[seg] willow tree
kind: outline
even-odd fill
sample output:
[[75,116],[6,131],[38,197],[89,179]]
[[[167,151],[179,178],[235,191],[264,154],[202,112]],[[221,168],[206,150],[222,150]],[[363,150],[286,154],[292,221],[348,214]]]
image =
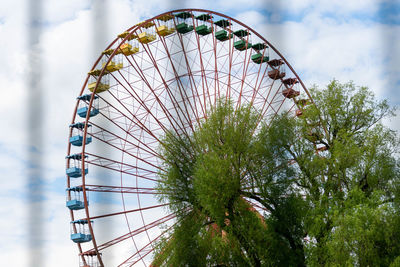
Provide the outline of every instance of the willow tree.
[[[326,151],[316,154],[303,148],[292,149],[291,152],[301,170],[297,184],[307,197],[312,208],[309,213],[306,226],[310,241],[307,245],[307,261],[312,265],[333,265],[388,266],[400,255],[400,243],[392,240],[400,240],[399,213],[397,202],[399,198],[397,192],[399,188],[399,166],[398,155],[399,141],[397,133],[382,125],[382,119],[394,116],[394,109],[390,108],[387,101],[377,101],[371,91],[366,87],[358,87],[351,83],[342,84],[333,80],[324,91],[315,88],[311,91],[319,108],[314,107],[306,108],[304,116],[300,121],[300,127],[304,135],[314,137],[312,144]],[[376,231],[381,228],[383,232]]]
[[[169,239],[164,239],[159,242],[154,265],[181,266],[304,266],[345,264],[358,265],[390,265],[400,253],[399,236],[398,188],[399,172],[396,152],[398,141],[396,134],[382,125],[382,119],[392,115],[393,111],[385,101],[378,102],[366,87],[355,87],[353,83],[342,84],[332,81],[325,90],[311,89],[316,105],[311,105],[305,101],[296,101],[302,109],[302,116],[294,117],[284,113],[271,121],[260,121],[259,113],[250,106],[243,106],[235,111],[231,102],[222,100],[210,110],[207,117],[190,136],[168,132],[164,137],[160,149],[164,159],[158,187],[161,201],[170,203],[169,208],[177,214],[177,222]],[[371,232],[366,232],[364,228],[371,228]],[[256,203],[256,210],[250,203]]]

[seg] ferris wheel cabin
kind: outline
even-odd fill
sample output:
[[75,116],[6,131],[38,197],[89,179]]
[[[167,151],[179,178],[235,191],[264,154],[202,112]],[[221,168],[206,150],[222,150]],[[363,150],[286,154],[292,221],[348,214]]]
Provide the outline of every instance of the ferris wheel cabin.
[[[273,81],[266,79],[260,79],[259,86],[260,90],[276,90],[276,94],[281,93],[280,98],[269,105],[277,105],[279,101],[293,100],[297,106],[296,116],[301,116],[303,107],[307,104],[307,99],[295,99],[301,94],[296,89],[297,78],[287,78],[285,70],[286,65],[284,59],[275,59],[274,47],[268,47],[268,42],[261,38],[250,29],[243,25],[235,25],[232,19],[221,19],[226,17],[211,13],[202,13],[184,12],[182,10],[158,16],[149,21],[136,24],[133,30],[126,31],[118,35],[120,39],[103,51],[102,56],[96,65],[88,74],[87,89],[95,94],[87,94],[78,97],[78,107],[75,114],[82,118],[93,117],[100,113],[99,104],[99,93],[108,92],[120,103],[124,105],[127,100],[131,106],[130,99],[135,99],[131,93],[138,93],[139,99],[133,101],[136,111],[136,102],[145,107],[154,107],[152,97],[145,97],[147,87],[153,88],[162,88],[166,86],[156,87],[157,81],[152,85],[147,86],[146,78],[156,80],[150,73],[136,68],[130,61],[141,66],[145,66],[149,63],[155,64],[166,62],[169,58],[164,58],[163,54],[168,54],[169,44],[174,44],[171,48],[186,56],[182,38],[196,38],[190,41],[198,41],[199,58],[203,57],[207,59],[209,54],[207,45],[203,47],[200,42],[204,41],[215,49],[215,67],[217,73],[217,65],[223,67],[221,73],[225,74],[225,64],[236,62],[234,58],[240,59],[243,55],[244,63],[235,64],[235,71],[232,71],[232,75],[241,75],[239,71],[235,74],[236,68],[249,74],[243,78],[241,97],[246,97],[255,91],[249,86],[243,86],[245,79],[253,79],[251,75],[267,75]],[[98,140],[103,141],[113,149],[120,149],[113,145],[113,139],[108,140],[108,135],[100,135],[97,129],[100,128],[98,122],[92,121],[93,126],[80,121],[71,125],[71,134],[69,140],[70,144],[78,147],[92,142],[93,135]],[[66,188],[66,206],[72,215],[84,212],[80,210],[89,209],[88,191],[96,191],[94,186],[87,185],[86,183],[67,185],[72,187]],[[76,220],[74,215],[71,220],[71,240],[76,243],[85,243],[97,238],[97,233],[90,229],[91,222],[88,214],[86,219]],[[78,182],[78,178],[88,174],[87,162],[85,154],[73,154],[76,152],[68,152],[66,172],[68,176],[68,182]],[[100,253],[96,252],[94,248],[80,254],[80,267],[92,267],[103,266]],[[102,112],[101,116],[94,118],[94,121],[105,117],[116,123],[120,117],[113,112]],[[138,147],[138,158],[148,159],[147,148]],[[112,110],[113,101],[108,108],[107,96],[103,96],[102,111]],[[155,119],[164,118],[164,114],[158,108],[152,113],[148,111]],[[317,140],[319,132],[315,129],[309,132],[309,139]],[[190,54],[186,60],[189,67],[198,57]],[[91,163],[97,163],[97,156],[88,150],[87,154],[91,157]],[[132,113],[123,111],[121,117],[130,120]],[[260,92],[260,101],[268,102],[268,96],[264,98],[264,94]],[[99,160],[99,166],[108,167],[106,160]],[[216,79],[203,70],[204,80],[210,75],[210,79]],[[117,192],[113,184],[109,190],[103,192]],[[201,112],[195,104],[193,115],[198,116],[197,110]],[[202,101],[199,96],[193,95],[193,101]],[[164,74],[158,70],[163,81],[169,70]],[[182,51],[176,42],[178,37],[182,44]],[[215,82],[224,86],[224,78]],[[136,128],[132,127],[125,133],[133,133]],[[138,124],[136,127],[143,132],[144,127]],[[203,82],[203,76],[201,80],[193,79],[194,83]],[[291,75],[292,68],[288,68],[287,76]],[[207,89],[208,96],[217,95],[216,91],[210,94]],[[170,59],[170,63],[173,68],[176,62]],[[142,217],[144,229],[148,226]],[[89,100],[92,100],[92,105],[89,109]],[[85,140],[82,134],[87,130]],[[92,130],[96,135],[91,134],[90,128],[96,129]],[[152,126],[148,129],[152,131],[156,129]],[[96,204],[91,201],[91,209]],[[270,110],[275,112],[275,108],[271,106]],[[206,93],[204,93],[204,101],[206,101]],[[272,52],[270,59],[269,48]],[[193,49],[192,42],[188,42]],[[197,91],[196,84],[192,84]],[[82,160],[86,163],[82,167]],[[273,87],[274,83],[280,85]],[[87,177],[87,182],[92,177]],[[140,107],[138,115],[142,111]],[[188,72],[192,78],[193,74]],[[176,109],[175,105],[170,106]],[[97,191],[102,192],[103,188]],[[136,191],[139,197],[140,192]],[[211,63],[214,58],[210,58]],[[122,79],[117,79],[120,75]],[[178,82],[179,77],[175,77]],[[154,154],[149,156],[154,158]],[[152,43],[157,40],[161,41]],[[165,101],[169,101],[166,97]]]
[[286,75],[286,73],[284,69],[284,61],[281,59],[273,59],[269,61],[268,62],[268,63],[272,69],[273,70],[268,71],[268,75],[270,79],[276,80],[284,78]]
[[[256,54],[253,54],[251,57],[252,61],[257,64],[259,64],[264,63],[269,61],[268,46],[264,43],[259,43],[252,45],[252,47],[256,52]],[[261,52],[262,51],[264,52]]]
[[[69,162],[69,166],[70,167],[66,168],[66,173],[69,177],[74,178],[78,178],[82,176],[81,162],[82,158],[82,154],[75,154],[67,156],[66,155],[67,163]],[[86,162],[85,165],[85,171],[84,169],[85,175],[88,174],[88,167]],[[84,157],[87,158],[87,156]]]
[[167,36],[175,32],[174,22],[173,20],[174,16],[169,14],[167,14],[157,18],[157,21],[158,19],[160,25],[156,28],[156,31],[159,36]]
[[233,34],[228,34],[227,30],[225,30],[226,28],[227,27],[231,25],[231,24],[228,20],[224,19],[222,19],[215,22],[213,23],[216,25],[224,29],[215,32],[215,38],[220,41],[225,41],[231,38],[232,38]]
[[[78,243],[83,243],[88,242],[92,240],[92,236],[89,232],[88,221],[83,219],[79,220],[71,221],[70,226],[71,224],[71,235],[70,237],[73,242]],[[92,220],[91,223],[93,223]]]
[[[98,263],[97,255],[98,255],[96,251],[86,251],[88,252],[84,252],[83,255],[85,261],[84,262],[80,256],[80,267],[99,267],[101,266],[99,262]],[[99,253],[100,256],[103,254]]]
[[154,28],[155,24],[154,22],[149,22],[143,25],[142,26],[142,32],[138,34],[138,41],[143,44],[146,44],[156,40],[156,33]]
[[[71,126],[69,127],[72,128],[72,134],[70,138],[69,137],[69,142],[74,146],[82,146],[83,142],[83,130],[85,127],[85,123],[81,122],[80,122],[69,125]],[[90,144],[92,141],[92,137],[88,136],[87,135],[85,144]],[[91,127],[90,123],[89,125],[88,123],[88,127]]]
[[184,34],[192,31],[194,27],[192,26],[194,25],[190,25],[191,22],[186,19],[191,18],[192,18],[192,14],[189,12],[182,12],[175,15],[176,19],[177,17],[177,22],[176,29],[178,33]]
[[[109,73],[110,73],[109,69],[112,69],[113,71],[120,70],[118,69],[123,67],[118,62],[118,66],[116,70],[113,66],[117,66],[115,62],[111,61],[107,64],[106,70],[105,68],[104,73],[105,75],[102,76],[100,81],[98,81],[101,70],[100,71],[96,70],[89,72],[91,76],[89,77],[88,86],[89,91],[94,92],[96,89],[96,93],[100,93],[106,91],[110,89],[110,77]],[[107,63],[103,61],[104,65]],[[104,51],[105,52],[108,50]],[[97,88],[96,86],[97,83]]]
[[[77,114],[82,118],[86,118],[89,109],[88,105],[91,98],[91,94],[87,94],[77,97],[78,100],[80,100],[80,105],[77,111]],[[90,112],[89,113],[89,117],[93,117],[99,114],[99,107],[98,109],[99,104],[98,100],[98,96],[95,95],[94,97],[93,106]]]
[[[67,194],[66,207],[70,209],[71,210],[80,210],[85,208],[84,202],[83,199],[83,190],[82,186],[78,186],[76,187],[71,187],[66,189]],[[88,204],[90,203],[88,202],[87,202]]]
[[212,19],[212,16],[208,14],[202,14],[196,17],[196,18],[199,22],[198,21],[198,25],[195,29],[196,33],[203,36],[207,35],[211,33],[212,33],[212,27],[209,21]]

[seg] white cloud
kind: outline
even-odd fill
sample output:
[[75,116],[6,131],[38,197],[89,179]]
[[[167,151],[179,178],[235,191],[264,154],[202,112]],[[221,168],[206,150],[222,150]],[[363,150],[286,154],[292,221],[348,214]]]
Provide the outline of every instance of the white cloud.
[[72,20],[77,18],[79,12],[84,9],[89,9],[91,1],[87,0],[76,0],[62,1],[44,0],[41,4],[43,8],[43,17],[45,22],[53,24],[55,23],[57,24],[68,20]]
[[296,13],[309,12],[322,13],[327,12],[335,14],[344,15],[344,14],[349,15],[353,13],[361,12],[365,14],[372,14],[376,13],[379,9],[379,5],[386,1],[378,0],[353,0],[349,1],[333,0],[324,0],[318,1],[308,0],[304,1],[300,0],[290,0],[286,1],[284,6],[282,5],[283,8],[288,8],[291,12]]
[[[77,249],[69,239],[69,216],[64,204],[65,167],[64,162],[68,129],[77,95],[92,64],[103,49],[118,34],[141,20],[165,11],[185,6],[214,9],[235,17],[255,29],[268,39],[290,62],[307,86],[314,84],[326,85],[332,77],[344,81],[352,80],[357,84],[370,86],[379,97],[391,98],[392,103],[399,103],[398,93],[400,66],[400,27],[351,18],[351,13],[376,14],[379,2],[373,0],[363,1],[311,1],[292,0],[279,5],[274,1],[239,0],[229,1],[163,1],[159,0],[137,1],[122,0],[105,2],[107,15],[95,16],[91,5],[93,1],[54,1],[48,0],[43,2],[46,25],[40,38],[43,73],[42,81],[44,95],[42,120],[45,144],[43,151],[43,178],[45,182],[44,227],[46,234],[45,248],[49,254],[45,257],[46,265],[78,266]],[[27,127],[27,93],[26,80],[28,76],[27,9],[24,1],[2,1],[0,11],[0,35],[8,38],[0,38],[0,81],[3,100],[0,109],[2,130],[0,134],[0,168],[2,172],[2,191],[0,201],[7,204],[0,207],[1,222],[0,261],[22,266],[28,266],[21,255],[28,255],[23,239],[26,235],[26,203],[21,196],[25,194],[26,174],[28,170],[27,157],[25,153],[29,131]],[[281,10],[287,8],[291,14],[307,14],[300,19],[279,23],[284,15]],[[101,37],[96,38],[95,25],[103,25],[105,17],[108,22]],[[322,16],[324,12],[350,15],[348,20]],[[396,129],[400,129],[398,117],[390,122]],[[262,9],[269,10],[271,14],[263,13]],[[60,185],[55,191],[51,186]]]

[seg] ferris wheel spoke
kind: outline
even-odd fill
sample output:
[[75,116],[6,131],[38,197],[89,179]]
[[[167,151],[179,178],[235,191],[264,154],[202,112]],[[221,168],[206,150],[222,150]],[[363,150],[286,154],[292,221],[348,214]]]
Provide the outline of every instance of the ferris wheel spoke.
[[145,174],[138,174],[138,167],[136,166],[106,158],[91,154],[94,159],[88,160],[87,161],[89,164],[100,167],[117,172],[133,176],[139,178],[151,181],[158,182],[160,181],[156,178],[156,172],[152,173],[151,171],[144,169],[142,170],[146,170],[144,171],[151,174],[149,176],[145,176]]
[[[143,259],[145,257],[155,249],[152,246],[156,241],[174,227],[177,223],[174,223],[174,224],[170,226],[160,234],[154,238],[148,243],[144,246],[138,251],[129,257],[122,263],[119,266],[118,264],[119,267],[124,266],[132,266]],[[144,253],[141,257],[140,255],[143,251]]]
[[[167,128],[153,112],[151,112],[149,107],[145,104],[143,100],[138,101],[136,102],[140,103],[141,107],[144,108],[144,112],[152,117],[164,132],[164,134],[167,130]],[[137,114],[133,114],[124,104],[119,101],[118,97],[114,95],[110,90],[109,92],[111,96],[123,106],[126,111],[138,121],[141,128],[146,129],[146,132],[154,137],[155,137],[151,130],[146,127],[145,126],[141,121],[141,120],[137,118]],[[136,100],[136,99],[137,98],[132,95],[131,91],[135,92],[135,94],[137,94],[136,90],[133,88],[131,84],[127,81],[125,77],[123,77],[123,78],[128,85],[130,89],[130,90],[125,86],[116,78],[115,78],[118,83],[132,96],[132,98]],[[111,106],[116,110],[122,115],[126,115],[110,103],[108,102],[103,98],[103,101],[107,102],[107,104]]]
[[[211,109],[212,107],[212,102],[210,96],[210,91],[208,85],[207,79],[205,74],[205,70],[203,60],[203,54],[206,54],[206,52],[203,52],[202,54],[202,49],[200,43],[200,38],[199,33],[198,35],[196,31],[196,34],[194,34],[196,38],[197,47],[198,51],[197,51],[199,58],[202,82],[203,94],[205,110],[207,110],[207,104],[206,95],[208,98],[208,104],[209,102]],[[193,15],[192,17],[193,25],[196,25],[196,23]]]
[[[176,104],[178,104],[178,102],[169,87],[162,75],[159,69],[158,65],[152,52],[148,44],[147,46],[147,50],[145,46],[143,46],[144,49],[148,55],[154,67],[157,71],[162,81],[164,86],[163,89],[166,89],[166,91],[171,102],[174,108],[173,111],[177,111]],[[182,112],[182,114],[186,120],[187,124],[191,129],[193,132],[193,126],[189,117],[185,116],[185,110],[184,112],[179,104],[178,106],[178,107],[181,112],[180,112],[176,112],[176,116],[177,115],[180,122],[183,127],[183,129],[186,129],[185,124],[185,123],[182,119],[180,113]],[[167,108],[163,105],[168,111],[167,115],[171,115],[171,114],[168,108]],[[157,97],[155,93],[155,91],[153,91],[155,97]],[[183,101],[185,101],[185,98],[182,98]],[[186,108],[186,113],[189,114],[187,110]]]
[[[234,49],[233,46],[233,37],[234,39],[233,35],[228,41],[229,41],[228,66],[228,82],[226,98],[229,99],[231,99],[231,77],[232,65]],[[229,21],[230,25],[228,34],[230,34],[231,35],[233,31],[232,30],[232,24],[230,19]]]
[[122,151],[128,151],[137,148],[146,153],[160,159],[163,159],[162,155],[161,155],[153,148],[150,145],[154,143],[158,144],[157,140],[150,142],[145,143],[140,139],[135,136],[128,131],[124,129],[116,123],[116,120],[108,120],[114,124],[131,138],[138,142],[138,144],[133,143],[122,137],[110,131],[99,125],[92,122],[90,123],[95,127],[100,130],[91,132],[93,133],[88,134],[93,137],[100,141],[112,146]]
[[[104,156],[97,155],[89,152],[86,153],[86,155],[90,156],[90,158],[85,161],[90,164],[97,164],[98,166],[107,167],[110,165],[118,165],[120,170],[124,171],[125,170],[121,167],[123,166],[127,166],[126,170],[133,170],[131,169],[138,170],[144,172],[146,172],[152,175],[156,175],[158,170],[159,171],[163,171],[163,169],[157,165],[156,165],[150,161],[146,160],[146,157],[142,162],[148,165],[157,170],[157,171],[153,171],[142,167],[139,167],[135,165],[131,165],[127,163],[111,159]],[[131,155],[125,151],[122,151],[125,153],[129,155]],[[152,159],[152,156],[147,158]],[[134,158],[139,158],[136,156],[134,156]],[[103,163],[106,162],[108,163]]]
[[273,109],[273,107],[272,105],[276,96],[277,96],[282,85],[281,83],[278,88],[273,95],[271,100],[268,99],[274,85],[273,83],[269,88],[270,88],[268,94],[268,95],[263,104],[260,111],[261,113],[260,112],[259,120],[257,124],[264,118],[265,118],[266,113],[268,112],[269,108]]
[[[92,153],[86,152],[85,155],[91,155],[91,158],[84,161],[90,164],[108,169],[127,174],[137,176],[135,172],[139,169],[147,170],[146,169],[137,167],[133,165],[130,165],[121,161],[113,160],[104,156],[97,155]],[[134,158],[138,158],[141,162],[149,166],[162,172],[163,170],[156,163],[158,162],[153,162],[154,157],[150,156],[145,157],[143,156],[139,158],[127,150],[122,150],[115,146],[111,145],[113,147],[130,156]],[[150,180],[156,180],[153,178],[148,178],[138,175],[139,177]]]
[[[265,75],[265,73],[267,68],[266,66],[262,64],[258,64],[257,66],[251,66],[247,68],[246,73],[244,77],[244,79],[242,79],[242,89],[244,86],[248,89],[241,95],[244,96],[249,104],[252,105],[254,104],[254,100],[258,92],[257,89],[258,81],[262,82],[262,77],[260,80],[260,74],[264,72]],[[250,53],[248,63],[252,63],[250,61],[251,57]],[[250,67],[250,72],[249,70]]]
[[266,212],[270,212],[270,210],[269,210],[265,207],[258,204],[260,202],[256,202],[256,200],[252,199],[247,198],[249,197],[243,196],[242,195],[242,199],[243,199],[248,203],[255,208],[260,209],[258,210],[262,210]]
[[[140,75],[143,81],[154,96],[156,100],[156,101],[166,116],[167,120],[169,121],[170,127],[174,128],[174,131],[178,133],[181,132],[188,136],[190,136],[189,135],[184,127],[183,129],[180,124],[178,124],[174,117],[174,116],[171,115],[162,102],[156,94],[148,81],[145,75],[141,69],[137,62],[134,58],[131,59],[135,62],[136,68],[135,65],[134,67],[132,63],[128,58],[128,61],[135,70],[141,74],[138,75]],[[158,121],[159,121],[150,109],[147,108],[148,112]],[[176,128],[177,125],[181,130],[182,131],[178,131]],[[164,131],[166,127],[163,124],[163,126]]]
[[215,88],[217,92],[214,95],[214,101],[213,105],[216,105],[216,101],[220,98],[220,89],[218,75],[218,69],[217,50],[217,45],[218,43],[216,38],[215,35],[217,25],[214,25],[214,22],[212,16],[211,18],[211,24],[215,26],[213,27],[212,28],[212,33],[213,37],[212,39],[213,45],[212,43],[214,58],[214,88]]
[[[240,89],[239,98],[236,104],[236,109],[240,107],[241,105],[241,101],[243,93],[244,82],[245,82],[248,69],[251,57],[251,49],[249,48],[247,49],[245,49],[245,53],[242,65],[243,66],[243,70]],[[249,38],[250,34],[247,29],[246,45],[250,44],[249,43]]]
[[[261,76],[259,83],[258,82],[260,76],[260,72],[261,70],[262,64],[260,64],[258,73],[257,78],[255,84],[255,90],[254,90],[251,102],[252,104],[255,100],[255,99],[259,93],[259,91],[264,80],[264,76],[265,78],[267,73],[268,67],[268,65],[265,66],[263,74]],[[264,49],[263,56],[264,57],[265,50]],[[267,98],[265,99],[268,99],[268,95]]]
[[166,204],[162,204],[145,207],[140,208],[136,209],[129,210],[118,212],[105,214],[96,216],[92,216],[86,219],[88,220],[92,220],[104,218],[112,216],[116,216],[125,214],[130,213],[141,212],[139,211],[154,209],[164,207],[171,205],[171,203],[164,203]]
[[[194,79],[187,55],[187,52],[185,48],[182,35],[178,34],[178,38],[180,42],[182,50],[183,56],[184,54],[185,63],[187,68],[187,72],[189,76],[190,83],[193,84],[192,88],[193,90],[193,86],[194,86],[200,107],[203,114],[202,118],[203,117],[207,117],[206,110],[206,109],[203,105],[202,101],[199,100],[201,99],[199,93],[199,92]],[[176,21],[175,23],[175,28],[176,26]]]
[[[280,103],[279,104],[277,109],[272,108],[274,107],[272,105],[270,106],[273,110],[274,109],[274,114],[272,118],[271,117],[271,121],[277,116],[281,108],[286,100],[286,97],[285,99],[284,97],[282,101],[278,101],[277,99],[276,103]],[[277,90],[276,93],[277,96],[279,94],[279,90]],[[279,88],[283,85],[281,84]],[[274,102],[270,102],[270,104],[272,103]]]
[[224,96],[227,98],[228,94],[226,89],[226,92],[223,92],[224,87],[219,85],[221,84],[225,84],[227,89],[228,88],[228,82],[223,83],[223,80],[228,79],[229,74],[229,70],[228,69],[224,69],[229,62],[229,51],[230,50],[226,51],[226,42],[222,42],[222,43],[215,41],[216,43],[215,49],[216,51],[216,57],[217,65],[215,65],[215,71],[218,78],[216,82],[217,83],[218,93],[219,94],[218,98]]
[[175,66],[172,59],[164,38],[159,39],[163,45],[168,56],[169,61],[173,70],[174,75],[177,83],[180,95],[183,100],[188,100],[186,101],[182,101],[185,106],[186,111],[187,109],[186,103],[187,104],[188,103],[191,109],[193,114],[195,115],[196,121],[198,124],[200,121],[200,119],[196,105],[195,97],[192,83],[190,83],[191,86],[192,96],[194,107],[193,106],[189,96],[187,94],[179,75],[178,74]]
[[[190,118],[184,115],[186,113],[189,117],[189,113],[187,109],[185,101],[188,97],[184,98],[183,97],[181,92],[182,102],[183,102],[185,107],[185,112],[179,104],[165,80],[162,75],[160,71],[157,63],[149,47],[148,46],[146,50],[145,46],[144,48],[150,58],[162,81],[164,85],[170,100],[171,100],[173,106],[175,110],[177,110],[177,106],[181,112],[179,112],[176,112],[179,119],[182,125],[185,125],[185,123],[182,119],[180,115],[180,113],[183,115],[185,120],[186,120],[187,124],[191,129],[192,131],[194,130],[193,125]],[[153,91],[155,96],[156,96],[154,91]],[[183,127],[184,129],[187,127]]]
[[[104,243],[97,246],[97,251],[101,251],[115,245],[120,243],[135,236],[145,232],[170,221],[176,218],[176,214],[174,212],[163,217],[136,229],[128,233],[124,234]],[[93,252],[95,250],[93,249],[87,251],[87,253]]]
[[164,194],[164,193],[157,191],[159,190],[155,188],[137,187],[131,187],[117,186],[101,185],[97,185],[87,184],[85,185],[86,191],[101,192],[115,193],[134,194],[150,194],[155,195],[160,194]]
[[[271,122],[275,116],[276,116],[278,111],[276,109],[275,111],[274,105],[273,107],[275,97],[279,94],[279,91],[282,86],[282,84],[280,84],[278,88],[275,92],[275,93],[270,101],[266,100],[264,104],[261,110],[262,110],[262,112],[259,121],[261,121],[265,116],[265,115],[268,111],[268,109],[272,109],[274,113],[273,117],[271,118]],[[268,105],[265,104],[269,103],[268,104]],[[275,103],[277,103],[276,101]]]
[[[157,116],[155,116],[153,112],[151,112],[149,108],[144,102],[138,94],[138,93],[126,79],[123,75],[122,77],[128,86],[129,86],[130,90],[118,79],[114,76],[113,76],[117,82],[134,100],[140,104],[140,105],[144,110],[144,112],[152,117],[160,127],[160,128],[164,133],[168,130],[166,126],[162,123],[161,122]],[[122,105],[127,112],[138,122],[136,123],[131,120],[133,123],[137,124],[141,128],[145,130],[148,134],[152,136],[159,142],[161,141],[159,140],[153,133],[155,129],[151,130],[144,125],[141,121],[141,120],[137,118],[137,114],[133,114],[131,110],[124,105],[121,101],[120,102],[117,96],[116,96],[109,90],[110,95],[118,102]],[[117,112],[123,116],[127,116],[126,115],[108,101],[106,101],[103,97],[102,100],[106,102],[109,106],[113,107]],[[131,93],[133,92],[136,96],[135,96]],[[130,63],[132,67],[133,67],[132,63]],[[129,58],[128,61],[129,63]]]
[[[85,168],[90,165],[90,173],[110,174],[110,179],[99,178],[98,182],[83,175],[79,184],[67,175],[68,197],[79,199],[82,192],[87,201],[87,194],[115,197],[118,193],[122,205],[111,211],[104,210],[100,203],[93,201],[90,206],[85,205],[85,214],[71,209],[70,216],[74,222],[79,214],[85,215],[93,246],[77,244],[82,263],[86,266],[102,266],[110,264],[107,255],[114,254],[121,266],[148,265],[151,261],[150,257],[160,238],[165,239],[167,248],[172,239],[170,229],[186,215],[185,211],[170,212],[177,204],[154,202],[174,192],[158,190],[157,186],[165,172],[163,164],[165,155],[161,151],[171,149],[163,142],[170,136],[180,144],[189,146],[188,155],[177,159],[179,163],[194,157],[194,151],[189,150],[195,130],[200,127],[221,97],[229,100],[235,111],[245,104],[257,111],[255,134],[262,120],[268,128],[274,119],[281,114],[300,116],[303,105],[314,104],[309,93],[294,70],[279,52],[267,40],[250,28],[237,20],[216,12],[197,9],[183,9],[164,13],[132,27],[118,36],[106,49],[98,59],[84,85],[73,118],[67,155],[74,155],[81,147],[84,158],[73,162]],[[240,180],[242,197],[250,209],[260,215],[268,210],[250,195],[256,194],[254,174],[244,169]],[[96,220],[100,225],[116,220],[126,224],[127,228],[105,233],[92,227],[90,220]],[[273,171],[295,163],[288,154],[285,159],[277,164],[263,163]],[[81,130],[77,118],[86,112],[86,126]],[[118,248],[128,245],[133,249],[129,256]],[[92,99],[82,94],[86,87],[96,95]],[[310,99],[295,99],[299,94],[305,92]],[[291,89],[299,81],[302,92]],[[99,146],[87,146],[93,139]],[[168,256],[164,255],[157,260],[168,260]],[[179,205],[189,205],[183,198]],[[74,232],[86,232],[75,227]],[[169,228],[163,232],[162,224]],[[285,65],[290,69],[286,74]],[[87,137],[83,143],[79,139]],[[70,169],[70,159],[66,165]],[[256,43],[250,48],[249,43]]]
[[[128,116],[123,112],[108,101],[104,98],[100,97],[107,105],[106,106],[107,112],[101,112],[102,115],[109,121],[114,124],[123,131],[125,132],[129,132],[128,129],[128,125],[127,123],[121,124],[126,127],[125,128],[118,124],[119,120],[117,119],[122,118],[130,122],[130,125],[136,126],[140,129],[144,131],[156,141],[160,143],[161,142],[158,138],[154,133],[154,128],[153,131],[152,131],[142,123],[142,120],[138,118],[136,114],[134,114],[122,103],[120,103],[123,108],[126,109],[130,116]],[[165,126],[164,129],[163,129],[163,125],[160,124],[161,128],[159,128],[164,130],[165,130]],[[111,108],[116,111],[115,112],[111,111],[110,108]],[[110,94],[116,99],[116,98],[111,92]],[[110,116],[114,113],[114,117]],[[142,143],[143,145],[147,147],[147,145]],[[138,139],[133,136],[131,136],[135,139]],[[132,117],[133,119],[130,118]]]
[[[239,104],[239,99],[241,99],[241,86],[243,81],[244,75],[246,68],[246,60],[247,50],[249,50],[248,48],[244,53],[244,57],[242,51],[238,51],[237,53],[232,53],[232,66],[231,64],[232,69],[230,71],[230,84],[231,90],[234,89],[238,95],[237,94],[238,101],[237,99],[237,104]],[[242,77],[243,78],[239,79],[239,73],[241,73]],[[236,77],[235,81],[232,81],[232,77]],[[236,88],[236,86],[238,87],[240,88]],[[229,96],[232,97],[232,95]]]
[[[148,143],[150,142],[144,143],[141,139],[134,136],[127,130],[123,127],[116,123],[118,122],[117,118],[119,117],[111,117],[112,112],[108,111],[109,116],[106,116],[103,111],[101,113],[104,117],[112,123],[116,125],[118,128],[125,132],[136,140],[141,144],[146,147],[150,149],[154,155],[161,159],[162,159],[161,155],[154,150],[154,149],[150,147],[151,143]],[[132,114],[136,121],[138,121],[139,125],[136,122],[129,118],[126,118],[134,125],[138,125],[142,131],[143,132],[149,133],[150,131],[150,136],[153,138],[152,143],[156,143],[162,145],[163,145],[163,142],[159,139],[153,133],[152,134],[149,129],[144,126],[143,120],[140,120],[137,116]],[[121,117],[125,118],[124,113],[103,98],[103,101],[107,104],[107,108],[113,108]],[[107,144],[123,152],[128,152],[124,149],[119,147],[108,142]],[[96,124],[91,122],[94,125],[98,128],[102,130],[106,130],[104,128]],[[90,134],[94,137],[97,138],[102,141],[104,140],[95,135],[97,134]],[[141,148],[143,151],[147,151],[146,150]],[[122,137],[121,140],[125,140]],[[136,148],[139,148],[137,145]],[[127,127],[126,123],[125,126]],[[175,135],[174,138],[176,138]],[[115,136],[118,137],[120,136]]]

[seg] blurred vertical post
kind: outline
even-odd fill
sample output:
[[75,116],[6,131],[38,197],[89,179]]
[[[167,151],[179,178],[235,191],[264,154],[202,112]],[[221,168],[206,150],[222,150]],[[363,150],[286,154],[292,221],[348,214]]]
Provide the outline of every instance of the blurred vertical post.
[[[111,41],[108,37],[109,30],[108,25],[109,19],[108,15],[109,11],[108,4],[109,4],[107,0],[92,0],[92,7],[92,53],[91,57],[95,60],[101,55],[101,53]],[[100,170],[94,173],[92,172],[95,176],[91,176],[90,179],[94,179],[98,184],[111,184],[112,182],[110,177],[104,170]],[[103,223],[95,225],[95,232],[102,233],[112,233],[113,224],[111,217],[109,220],[105,220]],[[98,142],[94,142],[92,146],[97,151],[96,154],[111,155],[109,147],[102,145]],[[102,203],[112,203],[111,194],[108,196],[101,194],[101,199],[94,199]],[[111,213],[107,205],[101,205],[101,210],[91,211],[94,212]],[[104,263],[106,266],[108,262],[113,262],[113,256],[111,253],[107,258],[107,262]],[[107,121],[102,121],[103,125],[110,123]]]
[[43,195],[43,165],[42,161],[43,145],[43,101],[41,53],[40,44],[40,38],[42,31],[42,0],[29,0],[27,6],[28,10],[28,40],[27,44],[28,58],[28,75],[26,83],[27,97],[27,111],[26,109],[28,142],[27,150],[29,165],[27,177],[27,184],[28,188],[27,197],[28,205],[27,236],[29,255],[29,266],[36,267],[43,266],[43,258],[44,254],[43,245],[43,209],[42,205]]
[[386,85],[385,95],[389,94],[390,97],[388,98],[392,105],[398,105],[400,102],[400,98],[398,94],[390,94],[390,92],[394,86],[400,86],[399,68],[398,70],[399,62],[396,60],[400,58],[400,49],[399,45],[400,39],[400,31],[399,2],[397,1],[376,1],[378,19],[379,23],[380,37],[376,39],[380,43],[382,52],[377,52],[378,56],[382,58],[383,68],[381,72],[386,82],[385,87]]
[[[284,1],[265,0],[263,1],[264,7],[264,11],[268,11],[269,13],[265,27],[259,29],[263,36],[267,38],[271,43],[274,47],[279,47],[280,52],[287,55],[291,44],[288,40],[290,40],[284,24],[286,19],[287,14],[285,14],[286,7],[285,6]],[[257,27],[254,28],[258,31]]]

